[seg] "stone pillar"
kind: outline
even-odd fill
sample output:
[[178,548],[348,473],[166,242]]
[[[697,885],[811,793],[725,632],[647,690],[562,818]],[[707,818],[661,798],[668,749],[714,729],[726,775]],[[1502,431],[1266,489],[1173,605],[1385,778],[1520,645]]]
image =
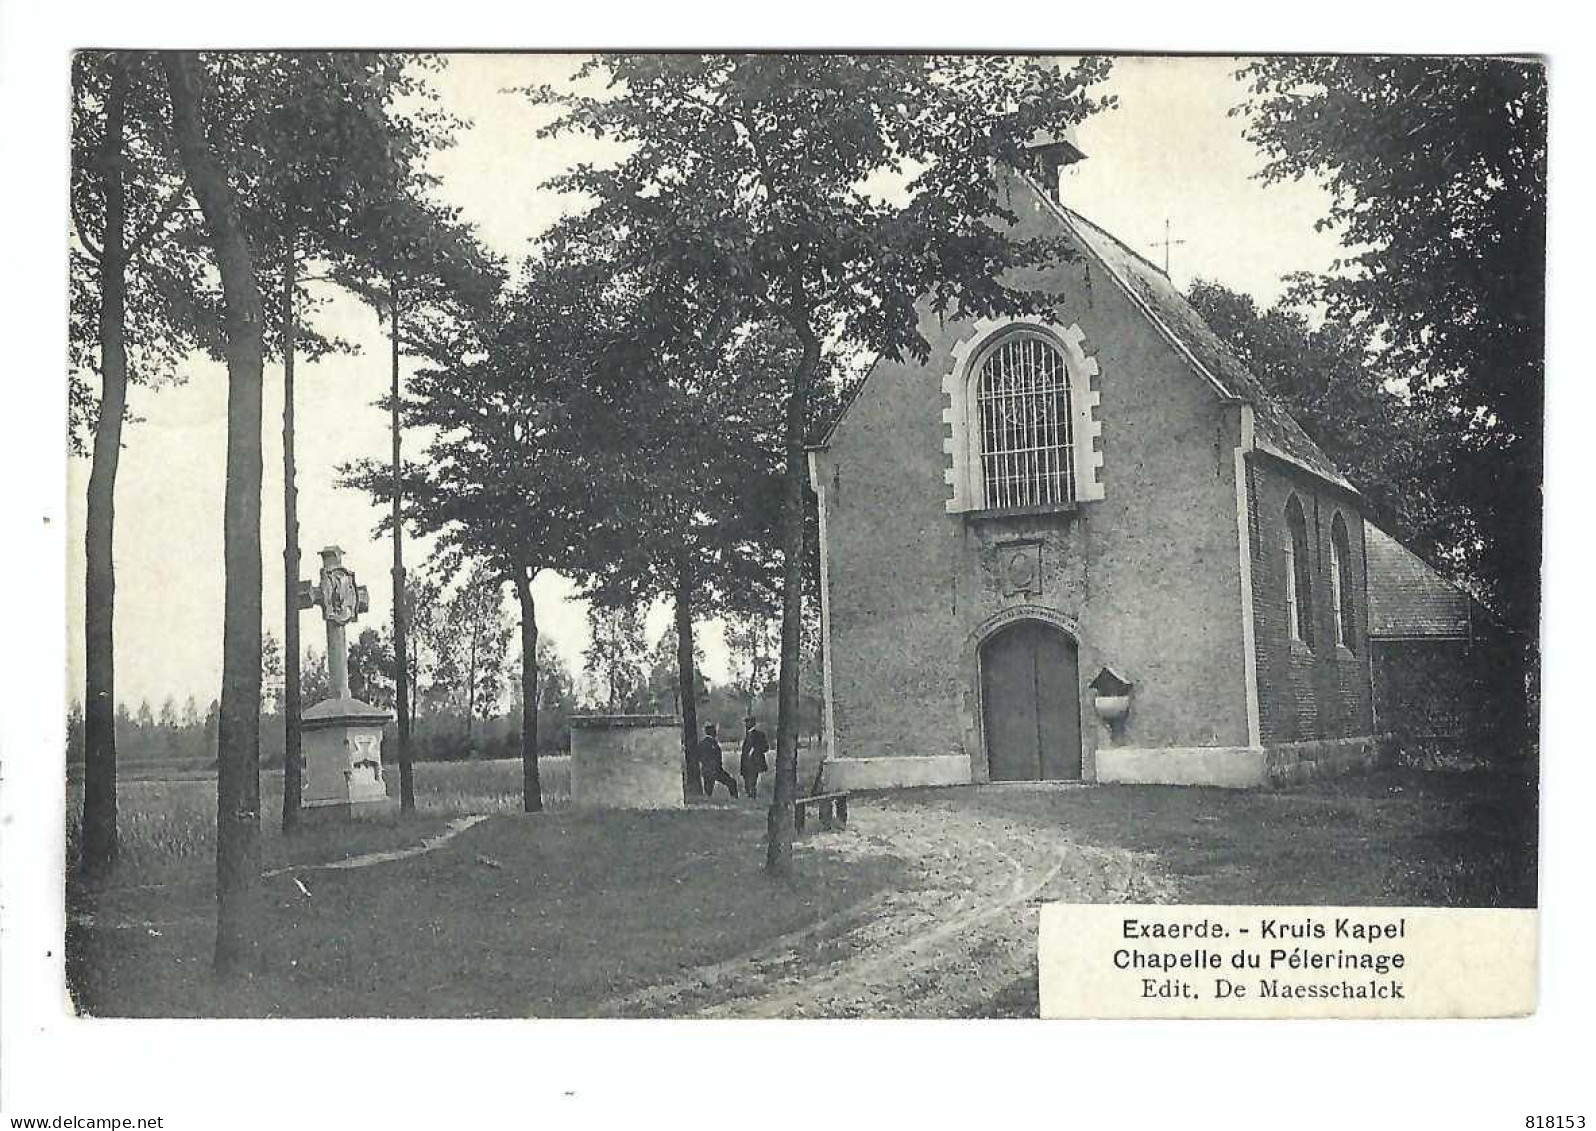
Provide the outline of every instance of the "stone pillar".
[[381,739],[384,725],[393,717],[389,712],[353,698],[350,693],[345,626],[370,607],[366,588],[357,584],[354,573],[343,565],[341,548],[330,546],[320,551],[323,563],[319,585],[300,582],[301,607],[321,606],[328,640],[327,659],[332,696],[305,711],[301,724],[302,806],[306,815],[346,815],[379,813],[391,807],[381,763]]
[[323,701],[305,712],[302,723],[302,748],[303,770],[302,803],[308,815],[320,810],[347,816],[384,812],[392,807],[381,762],[381,742],[384,725],[392,719],[392,713],[348,697]]
[[684,807],[680,720],[674,715],[580,715],[571,717],[571,797],[574,804],[594,808],[635,809],[672,809]]

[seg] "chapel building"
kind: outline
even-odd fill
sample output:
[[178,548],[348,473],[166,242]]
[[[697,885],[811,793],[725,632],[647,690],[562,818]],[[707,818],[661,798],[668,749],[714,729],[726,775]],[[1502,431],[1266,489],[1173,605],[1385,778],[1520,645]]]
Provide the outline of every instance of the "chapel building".
[[1467,764],[1483,750],[1511,749],[1510,731],[1526,690],[1503,676],[1520,668],[1514,637],[1486,606],[1372,523],[1367,530],[1370,653],[1373,671],[1375,728],[1413,761],[1435,764]]
[[1067,141],[1037,145],[1030,170],[999,170],[1021,238],[1062,237],[1078,255],[1036,276],[1037,289],[1064,295],[1051,317],[921,322],[932,348],[926,361],[879,359],[809,461],[820,513],[822,650],[828,789],[1037,780],[1264,786],[1370,765],[1374,759],[1364,513],[1356,490],[1153,265],[1058,200],[1059,168],[1081,156]]

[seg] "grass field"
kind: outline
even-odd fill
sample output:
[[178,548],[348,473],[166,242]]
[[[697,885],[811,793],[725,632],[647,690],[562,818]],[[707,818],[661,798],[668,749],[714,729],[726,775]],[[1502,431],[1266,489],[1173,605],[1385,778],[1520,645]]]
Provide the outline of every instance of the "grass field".
[[[311,826],[287,841],[280,833],[282,772],[268,771],[261,774],[263,860],[267,868],[379,850],[410,843],[441,828],[447,819],[466,814],[519,812],[522,807],[522,769],[518,759],[492,761],[415,764],[417,816],[401,821],[395,814],[327,828]],[[169,770],[159,778],[124,778],[118,782],[119,859],[116,884],[166,883],[208,873],[214,864],[216,787],[214,770]],[[546,804],[562,805],[569,794],[568,758],[544,758],[540,766]],[[81,815],[81,781],[68,781],[67,864],[75,863]],[[385,768],[390,796],[398,795],[398,767]]]
[[[1238,791],[1176,787],[1108,787],[1064,792],[985,793],[970,799],[973,806],[1009,816],[1061,824],[1083,843],[1125,847],[1153,854],[1178,883],[1180,903],[1200,904],[1495,907],[1537,906],[1537,796],[1533,781],[1523,773],[1482,770],[1460,772],[1389,769],[1373,774],[1333,779],[1282,791]],[[1035,1018],[1040,1010],[1035,973],[1009,986],[976,1017]]]
[[794,884],[769,883],[762,874],[764,809],[753,805],[719,805],[682,811],[589,813],[571,809],[498,818],[470,829],[436,852],[366,870],[302,872],[308,896],[286,875],[266,880],[269,926],[262,940],[265,969],[244,985],[222,986],[209,973],[213,905],[209,887],[190,884],[101,902],[93,922],[68,929],[69,978],[81,1009],[109,1016],[368,1016],[469,1017],[570,1016],[602,1011],[604,999],[689,968],[739,953],[848,908],[903,876],[898,861],[807,858]]
[[1537,905],[1536,795],[1533,783],[1522,774],[1486,771],[1442,772],[1391,769],[1372,774],[1348,776],[1279,791],[1147,786],[1101,786],[1089,790],[986,792],[971,796],[970,805],[1067,829],[1075,840],[1153,853],[1180,883],[1182,902],[1224,904],[1303,904],[1524,907]]
[[[602,1013],[615,996],[765,948],[792,930],[847,919],[867,896],[888,888],[914,895],[924,880],[917,848],[878,841],[870,796],[857,797],[848,834],[869,851],[851,856],[805,852],[794,884],[769,884],[760,872],[765,821],[762,805],[719,803],[664,813],[587,812],[561,804],[560,766],[545,766],[551,809],[540,815],[520,815],[518,761],[417,765],[418,815],[316,827],[285,841],[265,822],[267,868],[331,861],[355,853],[416,844],[464,811],[498,813],[427,855],[347,871],[307,870],[267,877],[268,925],[262,939],[265,969],[247,985],[223,987],[212,978],[214,781],[126,783],[123,796],[124,864],[108,891],[79,894],[67,936],[69,972],[80,1007],[105,1016],[569,1016]],[[893,794],[892,805],[927,803],[914,829],[933,830],[932,853],[954,846],[955,825],[996,819],[1084,845],[1132,851],[1165,876],[1180,902],[1341,905],[1534,906],[1536,895],[1536,796],[1529,780],[1506,773],[1391,770],[1275,792],[1112,786],[1055,790],[995,787],[910,791]],[[973,1016],[1036,1016],[1035,975],[1007,986]],[[825,954],[825,927],[814,943]]]
[[[448,819],[464,815],[520,813],[523,806],[521,761],[512,759],[414,763],[417,817],[429,819],[421,824],[386,817],[365,820],[334,833],[312,828],[285,844],[280,833],[282,771],[261,772],[263,854],[267,867],[388,848],[436,830]],[[216,785],[214,770],[199,764],[160,763],[157,775],[145,776],[136,765],[118,778],[118,884],[164,882],[208,871],[214,864]],[[554,809],[566,804],[570,794],[569,756],[545,756],[539,760],[544,805]],[[76,859],[82,800],[80,775],[68,779],[67,844],[68,874]],[[805,790],[815,771],[815,755],[804,749],[799,758],[800,791]],[[390,797],[399,796],[398,766],[388,765],[384,770]]]

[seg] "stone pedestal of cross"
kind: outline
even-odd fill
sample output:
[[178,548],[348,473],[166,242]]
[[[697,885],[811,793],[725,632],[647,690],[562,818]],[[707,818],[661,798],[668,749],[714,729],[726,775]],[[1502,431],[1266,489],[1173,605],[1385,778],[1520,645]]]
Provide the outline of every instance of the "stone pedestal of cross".
[[346,627],[370,607],[365,587],[357,584],[354,573],[343,564],[341,548],[331,546],[321,550],[322,568],[318,582],[300,581],[300,608],[320,607],[326,628],[331,697],[309,708],[302,717],[302,804],[307,812],[350,815],[376,810],[383,811],[390,807],[381,762],[382,727],[394,717],[389,712],[353,698],[349,687]]

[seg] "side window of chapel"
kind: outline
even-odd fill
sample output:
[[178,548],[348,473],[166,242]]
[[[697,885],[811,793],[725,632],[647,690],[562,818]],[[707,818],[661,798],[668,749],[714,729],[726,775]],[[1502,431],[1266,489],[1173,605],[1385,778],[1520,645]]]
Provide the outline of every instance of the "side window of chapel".
[[1287,535],[1284,546],[1287,623],[1292,638],[1313,648],[1312,595],[1312,562],[1304,512],[1298,499],[1294,494],[1287,504],[1285,511]]

